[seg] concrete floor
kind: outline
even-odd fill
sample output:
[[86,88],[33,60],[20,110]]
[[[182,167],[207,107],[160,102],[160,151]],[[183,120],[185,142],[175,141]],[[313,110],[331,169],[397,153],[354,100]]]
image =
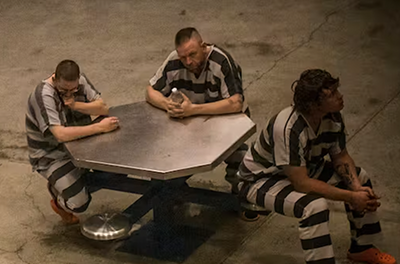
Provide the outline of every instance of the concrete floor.
[[[117,243],[100,243],[87,240],[79,232],[79,227],[63,227],[50,207],[44,179],[32,172],[27,161],[27,151],[24,132],[24,119],[27,97],[39,81],[51,74],[59,61],[68,58],[75,59],[111,106],[144,100],[144,89],[148,81],[172,49],[174,35],[181,27],[196,26],[206,41],[218,44],[231,52],[243,68],[245,88],[253,119],[260,129],[271,115],[291,103],[292,93],[289,86],[307,68],[323,68],[340,77],[346,106],[344,110],[349,134],[349,150],[358,164],[368,171],[378,193],[382,195],[381,220],[385,236],[378,246],[400,259],[400,132],[400,2],[395,0],[369,0],[347,1],[342,0],[310,1],[279,0],[261,1],[186,1],[170,0],[130,1],[126,0],[106,1],[46,1],[0,0],[0,144],[0,263],[13,264],[30,263],[165,263],[152,259],[114,251]],[[208,221],[218,229],[217,233],[188,258],[184,263],[283,263],[303,263],[302,253],[297,234],[297,220],[273,214],[253,223],[246,223],[231,215],[204,209],[193,221]],[[331,231],[338,263],[349,263],[345,256],[349,243],[349,230],[342,205],[332,202]],[[94,195],[93,203],[84,217],[100,212],[122,210],[138,197],[133,195],[108,191],[100,191]],[[227,190],[228,186],[223,180],[223,172],[221,166],[214,171],[191,179],[191,185]]]

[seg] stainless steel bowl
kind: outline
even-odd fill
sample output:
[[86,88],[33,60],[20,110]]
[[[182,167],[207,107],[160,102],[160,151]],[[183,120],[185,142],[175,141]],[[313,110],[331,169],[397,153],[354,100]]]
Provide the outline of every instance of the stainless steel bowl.
[[81,231],[83,235],[91,239],[98,240],[104,240],[102,241],[118,239],[128,235],[131,228],[129,223],[129,219],[125,216],[121,214],[98,214],[88,218],[85,222],[81,224]]

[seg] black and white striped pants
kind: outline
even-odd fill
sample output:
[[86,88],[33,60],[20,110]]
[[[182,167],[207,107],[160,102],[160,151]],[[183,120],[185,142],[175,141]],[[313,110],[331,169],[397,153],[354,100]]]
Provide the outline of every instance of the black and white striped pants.
[[[311,264],[333,264],[335,263],[328,223],[329,219],[329,211],[327,200],[321,196],[302,193],[295,191],[290,181],[284,176],[273,176],[269,178],[263,178],[252,184],[247,184],[243,182],[239,183],[240,194],[245,197],[249,202],[257,204],[266,208],[266,209],[286,216],[300,218],[299,231],[302,248],[304,252],[306,263]],[[350,223],[352,245],[353,244],[361,246],[373,244],[379,238],[381,230],[379,221],[375,212],[369,212],[362,214],[352,211],[348,205],[345,205],[348,219]],[[324,168],[320,174],[313,177],[332,185],[341,188],[346,188],[342,180],[335,172],[331,163],[327,162]],[[362,185],[372,187],[371,182],[368,178],[366,172],[357,166],[357,174]]]
[[85,178],[90,177],[95,180],[97,178],[102,179],[116,175],[121,175],[112,173],[98,171],[90,172],[89,170],[75,167],[70,159],[53,162],[47,170],[38,171],[41,175],[47,179],[51,187],[53,194],[57,199],[57,203],[65,210],[74,213],[80,213],[85,211],[88,207],[91,201],[91,196],[86,185]]
[[56,192],[52,194],[56,196],[57,202],[64,210],[75,213],[80,213],[86,210],[91,200],[91,197],[85,186],[84,179],[82,177],[87,170],[75,167],[70,159],[61,160],[53,162],[47,170],[42,170],[38,171],[41,175],[47,179],[52,190]]

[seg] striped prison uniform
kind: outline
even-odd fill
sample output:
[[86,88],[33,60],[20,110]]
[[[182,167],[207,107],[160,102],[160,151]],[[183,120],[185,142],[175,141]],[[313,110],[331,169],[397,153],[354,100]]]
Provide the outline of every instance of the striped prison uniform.
[[[306,263],[312,264],[327,263],[335,263],[328,224],[329,218],[329,211],[326,199],[319,195],[301,193],[296,191],[287,177],[283,173],[282,166],[286,165],[297,166],[305,166],[310,177],[317,179],[340,188],[347,188],[342,179],[335,171],[331,162],[327,161],[326,156],[338,154],[346,148],[346,134],[344,122],[340,113],[329,114],[324,117],[316,134],[303,116],[292,108],[288,107],[270,119],[267,125],[261,132],[255,143],[250,148],[240,166],[238,176],[243,180],[239,183],[240,195],[252,203],[257,204],[269,210],[286,216],[300,218],[299,229],[301,243],[305,256]],[[351,210],[348,205],[345,205],[348,219],[350,223],[352,245],[361,246],[369,246],[379,237],[381,229],[376,213],[372,212],[361,214]],[[357,172],[361,185],[372,187],[371,182],[363,169],[356,167]]]
[[[172,88],[176,87],[180,91],[186,95],[194,104],[201,104],[219,101],[230,97],[236,94],[241,94],[244,101],[243,112],[250,116],[249,110],[243,96],[242,79],[242,73],[241,68],[229,53],[215,45],[209,44],[210,52],[206,60],[205,67],[198,77],[186,68],[180,60],[176,51],[171,52],[170,54],[149,82],[154,89],[160,92],[166,97],[170,96]],[[239,165],[248,149],[247,145],[243,144],[225,161],[227,164],[227,174],[232,175],[236,174]]]
[[[49,184],[59,193],[57,194],[58,204],[68,211],[77,212],[84,212],[90,203],[91,197],[86,188],[82,177],[87,171],[74,166],[63,144],[58,142],[49,129],[51,125],[72,126],[83,126],[91,123],[91,116],[75,111],[64,105],[62,100],[57,91],[49,82],[43,80],[35,89],[29,97],[28,102],[28,107],[26,115],[26,129],[29,152],[29,159],[34,171],[37,171],[48,180]],[[74,95],[77,102],[90,102],[100,98],[100,94],[90,82],[84,74],[80,75],[78,90]]]

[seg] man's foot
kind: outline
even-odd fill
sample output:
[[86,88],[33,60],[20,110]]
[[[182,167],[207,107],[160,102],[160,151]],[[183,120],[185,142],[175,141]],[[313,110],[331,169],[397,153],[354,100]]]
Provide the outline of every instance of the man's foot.
[[348,258],[353,261],[369,263],[370,264],[395,264],[397,263],[394,257],[386,253],[381,252],[376,248],[370,248],[368,249],[358,253],[352,253],[348,252],[347,255]]
[[54,199],[53,198],[50,202],[51,206],[52,209],[61,217],[63,222],[68,225],[71,225],[79,223],[79,218],[78,218],[74,215],[71,213],[67,212],[61,208],[57,205]]

